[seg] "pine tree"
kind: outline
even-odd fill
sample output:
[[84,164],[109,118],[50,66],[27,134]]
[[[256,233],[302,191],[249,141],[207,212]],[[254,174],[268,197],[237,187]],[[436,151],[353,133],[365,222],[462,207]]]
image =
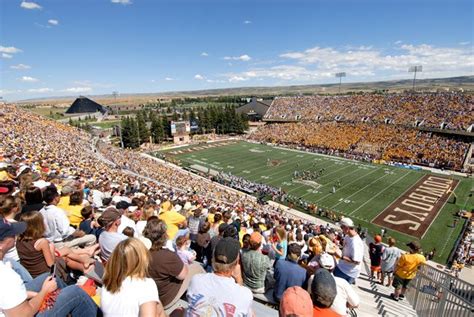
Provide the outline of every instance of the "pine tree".
[[243,132],[249,129],[249,125],[248,116],[247,118],[246,114],[242,113],[241,115],[240,113],[241,121],[241,132],[238,133],[245,133]]
[[160,143],[164,138],[164,129],[162,123],[162,121],[155,117],[152,122],[151,127],[151,134],[154,142],[156,143]]
[[164,130],[164,134],[165,138],[171,137],[171,128],[170,123],[167,118],[165,114],[163,117],[162,115],[162,125]]
[[139,145],[148,142],[150,134],[150,133],[147,127],[145,119],[144,112],[140,111],[139,111],[136,116],[136,120],[135,121],[137,128],[137,135],[139,138]]
[[130,118],[130,147],[132,148],[136,148],[140,146],[139,129],[139,127],[136,120],[132,118]]

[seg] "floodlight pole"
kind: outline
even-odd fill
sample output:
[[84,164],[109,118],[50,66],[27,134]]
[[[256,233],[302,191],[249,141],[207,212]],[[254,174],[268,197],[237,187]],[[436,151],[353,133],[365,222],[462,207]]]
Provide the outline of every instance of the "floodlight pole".
[[118,113],[118,108],[116,103],[117,97],[119,93],[118,91],[113,91],[112,94],[114,98],[115,107],[115,111],[117,115]]
[[415,91],[416,76],[417,71],[416,68],[416,66],[414,71],[413,86],[413,91]]
[[342,78],[342,77],[346,77],[346,73],[344,72],[338,72],[340,73],[336,73],[335,76],[337,79],[338,77],[340,81],[339,84],[339,94],[341,90]]
[[413,91],[415,91],[416,81],[416,76],[417,72],[422,72],[422,66],[420,65],[416,65],[418,66],[411,66],[408,71],[414,73],[413,84]]

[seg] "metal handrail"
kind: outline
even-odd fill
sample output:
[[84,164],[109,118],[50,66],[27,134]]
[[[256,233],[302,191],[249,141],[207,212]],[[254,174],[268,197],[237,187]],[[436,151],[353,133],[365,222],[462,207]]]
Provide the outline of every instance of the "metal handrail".
[[452,317],[459,316],[464,317],[473,316],[474,308],[474,290],[473,285],[465,281],[458,279],[450,274],[426,265],[419,269],[417,275],[413,280],[407,294],[407,298],[419,316],[448,316]]

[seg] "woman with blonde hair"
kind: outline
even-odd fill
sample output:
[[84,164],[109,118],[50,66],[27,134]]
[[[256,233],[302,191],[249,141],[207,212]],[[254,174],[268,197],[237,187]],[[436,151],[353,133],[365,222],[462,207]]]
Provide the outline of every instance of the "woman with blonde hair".
[[157,287],[153,279],[147,277],[147,270],[149,263],[149,256],[148,251],[143,243],[137,239],[133,238],[129,238],[121,242],[117,245],[107,263],[103,280],[104,285],[101,296],[101,306],[104,316],[158,316],[162,317],[166,316],[159,298]]

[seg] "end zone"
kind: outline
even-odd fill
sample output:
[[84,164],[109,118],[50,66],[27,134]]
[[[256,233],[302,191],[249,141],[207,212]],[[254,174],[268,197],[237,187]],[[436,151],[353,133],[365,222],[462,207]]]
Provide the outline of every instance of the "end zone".
[[416,183],[372,220],[372,223],[387,228],[421,239],[427,231],[432,223],[436,218],[439,212],[447,201],[459,182],[458,180],[437,176],[425,175]]

